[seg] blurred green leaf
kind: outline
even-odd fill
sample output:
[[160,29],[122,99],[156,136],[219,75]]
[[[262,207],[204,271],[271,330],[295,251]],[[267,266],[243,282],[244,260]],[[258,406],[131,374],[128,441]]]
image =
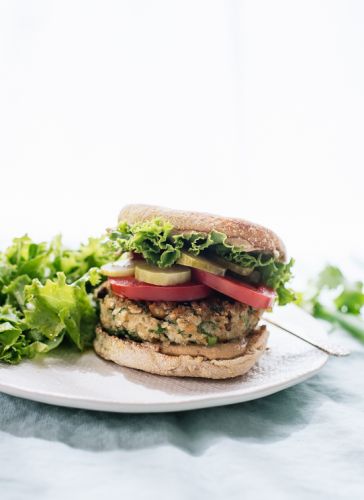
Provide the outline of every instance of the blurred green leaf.
[[339,268],[328,264],[319,274],[317,279],[312,281],[308,292],[299,294],[299,299],[296,303],[307,310],[314,316],[327,321],[342,328],[360,341],[364,342],[364,320],[361,315],[363,310],[364,302],[363,282],[351,282],[347,279]]
[[328,265],[319,273],[318,278],[316,282],[316,287],[320,292],[325,286],[329,289],[333,289],[344,283],[345,279],[343,274],[339,268],[335,266]]

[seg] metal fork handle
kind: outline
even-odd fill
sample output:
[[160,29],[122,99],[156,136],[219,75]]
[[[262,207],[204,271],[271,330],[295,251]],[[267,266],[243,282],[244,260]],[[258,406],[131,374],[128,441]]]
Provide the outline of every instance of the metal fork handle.
[[317,341],[301,333],[294,332],[290,330],[270,319],[263,317],[263,320],[298,338],[328,354],[334,356],[348,356],[350,353],[350,351],[340,346],[338,346],[328,342]]

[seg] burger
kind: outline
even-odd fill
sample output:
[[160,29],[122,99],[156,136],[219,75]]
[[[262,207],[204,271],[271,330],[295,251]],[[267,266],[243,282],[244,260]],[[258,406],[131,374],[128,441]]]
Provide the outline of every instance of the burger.
[[293,300],[293,292],[286,286],[291,276],[292,260],[287,262],[284,244],[275,233],[266,228],[242,219],[224,217],[202,213],[181,211],[147,205],[128,205],[120,211],[117,228],[109,231],[108,242],[117,259],[101,268],[106,279],[96,291],[100,314],[100,322],[96,330],[94,349],[98,355],[119,365],[165,376],[194,377],[221,379],[236,377],[246,373],[259,359],[266,349],[268,334],[266,326],[259,324],[264,311],[271,310],[275,302],[283,305]]

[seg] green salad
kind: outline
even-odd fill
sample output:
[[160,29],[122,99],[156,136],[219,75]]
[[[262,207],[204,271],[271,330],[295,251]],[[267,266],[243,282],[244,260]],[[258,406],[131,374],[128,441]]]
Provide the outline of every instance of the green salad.
[[34,243],[27,235],[13,240],[12,245],[0,254],[0,361],[15,364],[26,358],[32,358],[38,353],[45,353],[57,347],[64,341],[71,343],[81,350],[91,344],[97,319],[96,309],[91,292],[101,279],[98,268],[111,258],[110,250],[103,244],[101,239],[90,238],[88,242],[75,250],[64,248],[60,235],[48,243]]

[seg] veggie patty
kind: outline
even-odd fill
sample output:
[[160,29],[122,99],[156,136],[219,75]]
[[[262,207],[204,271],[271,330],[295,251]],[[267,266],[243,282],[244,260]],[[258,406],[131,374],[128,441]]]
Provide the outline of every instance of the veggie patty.
[[103,328],[111,334],[139,341],[170,343],[182,345],[192,344],[205,345],[213,345],[217,343],[242,338],[255,328],[261,316],[261,312],[239,302],[218,296],[202,300],[183,303],[135,301],[114,295],[105,284],[98,289],[97,294],[100,300],[100,318]]

